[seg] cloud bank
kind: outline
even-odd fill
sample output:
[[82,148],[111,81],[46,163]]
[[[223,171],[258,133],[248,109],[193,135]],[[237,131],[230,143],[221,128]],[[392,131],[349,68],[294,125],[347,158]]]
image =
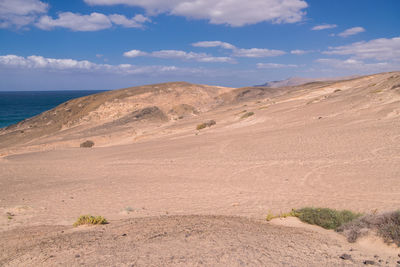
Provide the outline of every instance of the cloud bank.
[[34,55],[25,57],[14,55],[5,55],[0,57],[0,67],[4,68],[25,69],[34,69],[52,71],[73,72],[102,73],[108,73],[125,75],[144,74],[180,73],[194,73],[198,71],[197,69],[185,68],[180,68],[173,66],[137,66],[129,64],[112,65],[106,64],[97,64],[86,60],[60,59],[48,58]]
[[207,20],[212,24],[225,24],[236,27],[263,22],[282,23],[293,23],[301,21],[305,15],[304,9],[309,5],[303,0],[252,0],[250,1],[236,0],[147,0],[83,0],[90,5],[116,5],[120,4],[144,8],[148,14],[153,15],[160,13],[168,13],[166,14],[181,16],[192,19],[203,19]]
[[108,15],[108,16],[103,14],[94,12],[89,15],[82,15],[77,13],[67,12],[62,13],[58,14],[58,18],[54,19],[48,16],[42,16],[39,20],[35,25],[39,28],[45,30],[50,30],[57,27],[67,28],[74,31],[96,31],[111,28],[113,24],[121,26],[128,28],[143,28],[143,23],[151,21],[150,19],[144,16],[139,14],[130,19],[123,15],[116,14]]
[[0,28],[4,28],[15,27],[19,28],[30,24],[36,20],[39,15],[47,12],[48,8],[48,4],[45,3],[38,0],[0,0]]

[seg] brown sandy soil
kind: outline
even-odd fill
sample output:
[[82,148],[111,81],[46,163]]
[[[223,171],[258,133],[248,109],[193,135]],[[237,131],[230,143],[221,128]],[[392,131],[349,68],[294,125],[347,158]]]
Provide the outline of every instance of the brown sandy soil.
[[[208,94],[199,102],[184,100],[180,103],[142,105],[133,112],[124,113],[119,101],[115,108],[107,101],[84,114],[79,113],[76,125],[29,131],[29,121],[0,132],[0,213],[0,265],[155,265],[278,265],[310,266],[361,265],[363,260],[374,260],[376,264],[395,266],[398,250],[384,251],[377,245],[375,253],[361,244],[349,244],[340,236],[330,231],[275,225],[264,221],[268,212],[279,213],[306,206],[318,206],[366,212],[394,210],[400,208],[400,86],[400,73],[386,73],[344,81],[308,84],[276,92],[257,88],[230,89],[224,88],[218,93],[207,87]],[[82,214],[102,215],[112,222],[108,226],[71,228],[72,223]],[[156,106],[154,117],[136,118],[147,106]],[[197,132],[196,125],[212,119],[218,124]],[[90,149],[79,148],[79,144],[86,139],[94,140],[96,145]],[[338,258],[343,253],[351,254],[354,260],[347,261]],[[47,125],[48,121],[40,117],[33,121],[39,125]],[[245,110],[256,114],[241,120]],[[96,116],[100,111],[117,116]],[[175,118],[180,111],[183,118]]]
[[[65,226],[42,226],[17,229],[13,231],[0,233],[0,237],[4,242],[0,246],[0,264],[10,265],[47,266],[57,265],[68,266],[76,265],[95,266],[162,266],[166,265],[185,266],[319,266],[360,266],[366,260],[375,261],[377,265],[392,266],[396,258],[386,254],[375,256],[370,253],[366,253],[356,244],[350,244],[336,236],[320,234],[316,231],[270,225],[265,222],[236,217],[210,216],[162,216],[125,220],[104,226],[92,227],[84,227],[77,229]],[[345,254],[353,255],[351,259],[345,261],[338,256]]]

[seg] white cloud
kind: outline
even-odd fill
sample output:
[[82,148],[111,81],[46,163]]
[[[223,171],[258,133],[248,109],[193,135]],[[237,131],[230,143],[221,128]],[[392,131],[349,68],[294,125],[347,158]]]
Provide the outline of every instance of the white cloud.
[[393,60],[400,61],[400,37],[396,37],[391,39],[383,38],[371,40],[367,42],[359,42],[353,43],[349,45],[334,47],[330,47],[328,51],[323,52],[324,54],[337,55],[350,55],[356,58],[363,59],[388,60]]
[[293,50],[289,53],[296,55],[303,55],[308,53],[312,51],[301,50],[297,49],[298,50]]
[[143,23],[151,21],[146,17],[139,14],[130,19],[122,15],[117,14],[107,15],[109,16],[103,14],[94,12],[89,15],[84,15],[77,13],[67,12],[63,12],[58,14],[58,18],[54,19],[48,16],[42,16],[36,24],[36,26],[42,29],[47,30],[53,29],[55,27],[59,27],[66,28],[70,29],[74,31],[96,31],[111,28],[113,24],[122,26],[128,28],[139,28],[143,27]]
[[33,22],[37,17],[40,14],[46,13],[49,5],[45,3],[38,0],[0,0],[0,28],[4,28],[15,27],[19,28],[29,24]]
[[365,29],[362,27],[352,27],[354,28],[350,28],[338,34],[338,36],[345,37],[346,37],[358,34],[359,33],[365,32]]
[[229,49],[233,50],[237,48],[233,45],[232,44],[220,41],[203,41],[201,42],[197,42],[192,44],[192,46],[197,47],[209,48],[212,47],[220,47],[225,49]]
[[40,20],[35,25],[40,28],[45,30],[49,30],[55,27],[61,27],[70,29],[74,31],[95,31],[109,28],[113,25],[110,20],[106,15],[99,13],[92,13],[89,15],[83,15],[70,12],[64,12],[60,13],[58,18],[54,19],[48,16],[44,16],[40,18]]
[[343,60],[330,58],[323,58],[315,60],[317,63],[321,63],[330,67],[331,68],[343,70],[343,69],[348,70],[354,72],[374,72],[391,71],[400,69],[400,64],[391,62],[365,62],[361,60],[355,59],[347,59]]
[[269,69],[286,68],[294,68],[298,67],[297,65],[293,64],[287,64],[269,63],[258,63],[257,66],[258,69]]
[[205,53],[203,53],[187,52],[178,50],[159,50],[161,51],[156,51],[151,53],[151,57],[170,59],[195,60],[193,61],[204,62],[216,62],[229,63],[233,63],[234,61],[232,58],[228,57],[215,57]]
[[149,14],[165,13],[182,16],[189,18],[210,20],[208,21],[213,24],[227,24],[231,26],[240,26],[267,21],[274,23],[293,23],[301,21],[305,14],[304,9],[308,7],[307,3],[303,0],[253,0],[249,1],[235,0],[143,0],[84,0],[87,4],[94,5],[111,5],[122,4],[141,7],[145,9]]
[[321,24],[323,25],[318,25],[313,27],[312,30],[316,31],[328,29],[332,29],[337,27],[337,25],[335,24]]
[[262,49],[258,48],[252,48],[250,49],[239,49],[235,50],[233,55],[236,57],[258,58],[267,57],[271,57],[278,56],[282,55],[287,53],[286,52],[279,50]]
[[232,44],[220,41],[203,41],[201,42],[193,43],[192,46],[197,47],[209,48],[212,47],[221,47],[233,51],[232,56],[235,57],[259,58],[268,57],[279,56],[287,53],[281,50],[274,50],[262,48],[254,48],[246,49],[238,48]]
[[236,63],[233,59],[229,57],[215,57],[205,53],[186,52],[179,50],[165,50],[155,51],[150,53],[137,50],[131,50],[124,53],[123,55],[130,58],[142,56],[146,56],[158,58],[169,59],[178,59],[191,61],[204,62],[211,62],[232,63]]
[[173,66],[137,66],[129,64],[112,65],[106,64],[97,64],[86,60],[62,59],[47,58],[40,56],[34,56],[23,57],[15,55],[7,55],[3,56],[0,56],[0,67],[6,68],[29,69],[33,69],[53,71],[71,71],[99,73],[128,74],[151,74],[149,75],[160,73],[195,73],[199,71],[198,69],[180,68]]
[[141,50],[132,50],[125,52],[123,55],[123,56],[131,58],[142,56],[146,56],[148,53],[140,51]]
[[130,19],[124,16],[125,15],[114,14],[108,16],[113,23],[117,25],[120,25],[127,28],[141,28],[143,27],[143,23],[152,21],[150,19],[140,14],[135,15],[134,17]]

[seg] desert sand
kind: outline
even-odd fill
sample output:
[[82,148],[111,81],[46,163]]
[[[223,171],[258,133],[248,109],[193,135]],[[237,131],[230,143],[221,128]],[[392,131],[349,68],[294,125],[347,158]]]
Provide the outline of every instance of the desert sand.
[[[392,72],[354,78],[349,80],[320,82],[281,88],[252,87],[239,89],[180,83],[171,83],[118,90],[73,100],[41,115],[0,131],[0,266],[73,266],[77,265],[100,266],[161,266],[166,265],[189,266],[360,266],[368,259],[381,266],[396,266],[400,250],[377,240],[361,240],[357,243],[348,243],[344,237],[332,231],[290,220],[265,221],[266,214],[270,212],[277,214],[307,206],[347,209],[365,213],[391,211],[400,208],[400,72]],[[82,214],[103,215],[110,223],[106,225],[74,228],[72,224]],[[217,124],[197,131],[196,125],[214,119]],[[96,144],[91,148],[80,148],[80,143],[90,139]],[[345,261],[339,257],[346,252],[353,258]],[[241,118],[248,112],[254,112],[252,116]]]

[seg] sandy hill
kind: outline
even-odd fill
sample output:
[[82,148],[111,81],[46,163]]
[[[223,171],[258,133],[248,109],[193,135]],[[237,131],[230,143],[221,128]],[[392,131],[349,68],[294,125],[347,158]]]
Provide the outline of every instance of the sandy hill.
[[[168,126],[173,127],[179,120],[199,117],[203,113],[215,111],[224,106],[237,107],[250,101],[268,102],[274,99],[309,99],[314,103],[323,101],[327,102],[326,108],[334,101],[336,109],[342,104],[346,105],[351,99],[356,103],[368,105],[372,105],[371,101],[377,98],[372,93],[380,96],[382,102],[373,103],[372,108],[384,108],[385,104],[392,105],[397,99],[398,73],[387,73],[357,78],[341,81],[316,81],[297,86],[285,86],[277,88],[262,87],[231,88],[192,84],[184,82],[176,82],[135,87],[105,92],[71,100],[37,116],[0,130],[0,153],[6,154],[12,151],[17,151],[21,146],[26,150],[29,146],[33,150],[59,146],[77,146],[86,139],[93,139],[97,145],[107,145],[130,142],[149,135],[154,135],[155,131]],[[332,101],[324,101],[327,98],[332,98]],[[336,92],[343,90],[341,94]]]
[[[347,209],[368,214],[397,210],[400,206],[400,71],[365,76],[343,81],[328,81],[276,88],[260,87],[228,88],[182,83],[169,83],[116,90],[72,100],[40,115],[0,131],[0,266],[11,266],[101,266],[199,266],[360,266],[367,262],[382,266],[396,266],[400,248],[385,245],[381,239],[366,235],[355,243],[350,243],[339,233],[287,220],[265,221],[267,213],[279,214],[307,206]],[[103,215],[111,223],[103,226],[73,228],[72,224],[82,214]],[[92,149],[78,147],[86,140],[95,141]]]
[[311,78],[295,77],[291,77],[284,80],[266,82],[265,84],[259,85],[255,87],[267,87],[276,88],[290,86],[297,86],[302,85],[308,83],[316,82],[337,81],[344,80],[348,80],[359,77],[360,76],[349,76],[345,77],[340,77],[320,78]]
[[[221,106],[237,103],[252,99],[270,97],[282,94],[286,91],[267,88],[231,88],[192,84],[183,82],[168,83],[134,87],[100,93],[68,101],[55,108],[32,118],[27,119],[19,123],[0,130],[0,149],[22,146],[25,148],[34,147],[40,144],[63,143],[68,146],[76,146],[76,144],[70,143],[69,140],[91,138],[96,140],[98,144],[105,145],[122,138],[122,133],[133,138],[141,136],[144,131],[149,131],[153,129],[180,119],[197,116]],[[53,138],[56,142],[50,142],[49,138]]]

